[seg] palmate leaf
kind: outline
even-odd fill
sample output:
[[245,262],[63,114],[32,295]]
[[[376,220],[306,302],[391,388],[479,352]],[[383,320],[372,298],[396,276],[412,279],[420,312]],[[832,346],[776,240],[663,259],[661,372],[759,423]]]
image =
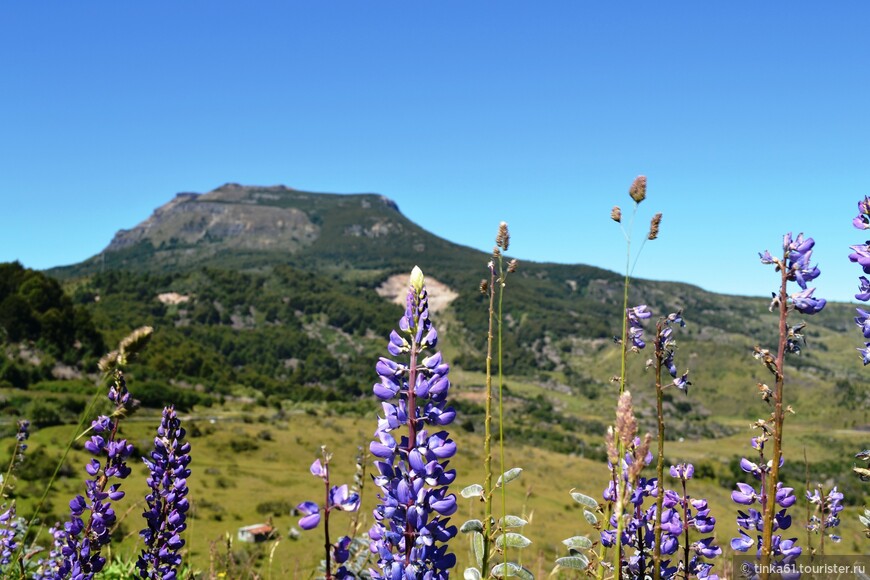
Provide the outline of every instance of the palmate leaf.
[[496,483],[496,487],[500,487],[518,478],[522,472],[522,468],[512,468],[499,477]]
[[475,532],[483,532],[484,530],[483,524],[480,520],[472,519],[464,522],[460,528],[460,532],[464,533]]
[[463,574],[464,580],[481,580],[481,572],[476,568],[473,567],[465,569]]
[[491,575],[496,578],[515,577],[524,580],[534,580],[534,575],[529,570],[513,562],[509,562],[505,563],[501,563],[494,566],[491,571]]
[[498,536],[495,541],[496,547],[503,550],[506,546],[510,548],[524,548],[530,545],[533,542],[521,534],[517,533],[505,533]]
[[580,554],[571,556],[559,558],[556,560],[556,564],[562,567],[577,570],[584,570],[587,568],[589,561],[585,556]]

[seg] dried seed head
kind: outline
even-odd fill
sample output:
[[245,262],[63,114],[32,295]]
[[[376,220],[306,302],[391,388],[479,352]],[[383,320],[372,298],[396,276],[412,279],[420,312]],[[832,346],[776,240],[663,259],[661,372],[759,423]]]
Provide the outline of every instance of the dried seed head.
[[605,438],[606,447],[607,451],[608,459],[612,465],[616,465],[618,458],[618,453],[615,442],[614,437],[614,431],[612,426],[608,426]]
[[98,363],[98,367],[103,374],[108,374],[116,368],[118,364],[119,350],[113,350],[101,358]]
[[646,196],[646,177],[640,174],[633,182],[629,190],[629,194],[634,201],[638,204],[644,200]]
[[503,251],[507,251],[509,246],[510,236],[507,223],[502,220],[499,225],[498,233],[496,239],[496,243]]
[[488,291],[489,285],[489,284],[488,280],[484,279],[482,279],[479,286],[479,291],[480,289],[481,294],[486,295]]
[[629,391],[624,391],[620,396],[618,403],[616,417],[616,429],[619,439],[625,447],[629,446],[633,440],[637,432],[637,422],[633,412],[632,401],[631,396]]
[[612,220],[620,224],[622,215],[621,210],[619,206],[614,206],[611,211],[611,212],[610,216]]
[[512,273],[516,271],[518,266],[518,261],[515,259],[511,259],[508,264],[507,271],[508,273]]
[[648,236],[648,240],[654,240],[658,237],[660,224],[662,217],[662,213],[656,213],[651,220],[650,228]]
[[645,459],[649,452],[651,441],[651,436],[648,432],[641,442],[639,446],[636,447],[633,454],[634,460],[629,468],[629,480],[633,483],[637,481],[640,474],[646,465]]
[[497,259],[498,258],[499,258],[501,254],[501,249],[497,246],[496,245],[493,249],[492,254],[493,258]]
[[119,352],[120,350],[119,360],[122,364],[131,359],[136,355],[141,352],[150,340],[153,333],[153,328],[149,326],[144,326],[135,330],[121,341],[119,345]]

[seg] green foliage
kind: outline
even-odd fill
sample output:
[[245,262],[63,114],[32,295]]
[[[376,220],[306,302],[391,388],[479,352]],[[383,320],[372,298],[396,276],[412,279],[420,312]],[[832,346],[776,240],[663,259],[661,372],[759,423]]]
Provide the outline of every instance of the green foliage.
[[272,501],[268,501],[257,504],[256,509],[256,513],[264,515],[270,515],[281,516],[290,513],[294,508],[293,504],[285,500],[276,500]]
[[18,262],[0,264],[0,343],[33,342],[44,351],[62,360],[72,363],[99,356],[105,348],[101,335],[97,332],[87,311],[74,305],[71,299],[66,295],[58,282],[42,273],[24,267]]

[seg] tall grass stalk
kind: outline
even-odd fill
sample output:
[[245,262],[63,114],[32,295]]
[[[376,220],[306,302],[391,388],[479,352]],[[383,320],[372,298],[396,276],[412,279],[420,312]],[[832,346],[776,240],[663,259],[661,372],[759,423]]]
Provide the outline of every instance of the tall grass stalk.
[[[654,236],[652,229],[641,245],[637,255],[632,262],[631,246],[633,225],[640,203],[646,198],[646,176],[638,176],[633,182],[628,192],[634,202],[631,218],[627,229],[623,226],[621,210],[618,206],[614,207],[611,213],[611,218],[619,224],[626,243],[626,260],[623,290],[621,354],[619,382],[619,396],[625,392],[627,380],[626,375],[628,351],[628,326],[629,290],[633,272],[647,239],[655,239],[658,229],[656,221]],[[614,438],[617,442],[618,456],[616,467],[616,479],[617,489],[614,513],[617,524],[617,531],[613,554],[614,574],[617,579],[621,579],[622,543],[624,498],[625,493],[619,489],[625,487],[622,461],[625,451],[620,434],[616,433]],[[598,555],[603,562],[604,550],[603,545]],[[599,579],[603,577],[603,571],[599,569]]]
[[[496,253],[498,264],[498,300],[497,323],[498,334],[497,339],[498,395],[499,433],[500,468],[501,473],[505,473],[506,469],[504,437],[504,417],[503,394],[504,381],[503,364],[503,301],[507,275],[516,270],[517,260],[511,260],[505,269],[503,251],[507,251],[509,244],[509,234],[506,222],[501,222],[496,244],[503,250]],[[506,504],[506,485],[501,485],[502,515],[503,521],[507,513]],[[505,548],[503,555],[503,562],[507,569],[507,549]],[[522,560],[518,560],[518,564],[522,564]]]
[[[489,300],[486,369],[486,389],[484,449],[485,479],[484,490],[485,498],[484,545],[481,574],[488,575],[489,563],[492,556],[493,530],[494,519],[492,515],[493,492],[492,475],[492,440],[493,391],[492,387],[493,379],[492,361],[493,357],[493,343],[497,336],[496,351],[496,363],[498,378],[498,413],[500,473],[505,474],[506,468],[504,438],[504,416],[503,393],[504,382],[503,365],[503,304],[507,275],[516,270],[517,260],[511,260],[505,267],[504,252],[508,250],[510,238],[507,222],[501,222],[499,228],[491,260],[488,265],[490,272],[490,279],[487,286]],[[504,519],[507,513],[506,504],[506,484],[500,486],[502,525],[504,529]],[[507,545],[503,550],[503,567],[507,570]],[[493,335],[495,327],[497,335]]]
[[481,573],[484,577],[488,576],[489,562],[491,551],[493,519],[492,515],[493,487],[492,480],[493,476],[491,443],[492,403],[493,396],[492,389],[492,358],[494,334],[495,293],[496,275],[494,265],[491,260],[489,264],[490,274],[490,279],[487,285],[489,298],[485,388],[486,390],[484,430],[484,469],[485,473],[484,486],[484,515],[483,552],[481,564]]

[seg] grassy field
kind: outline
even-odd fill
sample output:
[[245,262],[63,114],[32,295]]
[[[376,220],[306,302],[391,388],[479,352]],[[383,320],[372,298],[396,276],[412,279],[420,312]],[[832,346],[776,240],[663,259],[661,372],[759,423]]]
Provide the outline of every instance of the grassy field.
[[[269,515],[258,512],[257,507],[272,502],[278,506],[294,506],[304,500],[321,501],[324,491],[320,481],[309,474],[308,467],[319,454],[321,444],[333,451],[333,484],[351,483],[357,447],[367,447],[376,424],[373,418],[332,414],[327,407],[290,407],[278,415],[274,409],[235,404],[195,410],[186,421],[192,447],[190,494],[193,510],[187,533],[186,560],[195,568],[204,571],[227,555],[227,537],[234,541],[229,551],[242,568],[269,578],[310,578],[323,554],[322,526],[291,540],[289,532],[298,522],[286,509],[270,517],[279,532],[279,540],[256,545],[238,543],[235,538],[238,527],[266,521]],[[508,486],[507,512],[525,516],[530,522],[524,533],[534,542],[523,554],[524,562],[540,578],[552,571],[554,558],[566,554],[560,540],[575,535],[593,533],[569,493],[572,488],[599,499],[608,474],[603,464],[579,456],[562,454],[531,446],[514,445],[507,450],[507,467],[523,467],[523,476]],[[749,422],[734,420],[735,434],[721,439],[668,442],[666,457],[707,464],[713,473],[692,483],[690,494],[708,498],[717,520],[716,537],[727,554],[730,537],[736,534],[735,507],[730,500],[730,490],[718,484],[716,478],[727,473],[729,460],[748,451]],[[845,430],[821,430],[794,422],[787,426],[786,453],[791,461],[801,461],[804,448],[810,463],[826,460],[834,450],[866,448],[867,433]],[[116,507],[126,539],[113,547],[114,553],[131,558],[141,546],[136,532],[141,528],[146,469],[135,460],[133,473],[123,485],[128,494]],[[450,431],[460,449],[452,464],[458,474],[453,491],[483,480],[482,427],[471,433],[454,426]],[[64,517],[68,499],[83,490],[85,454],[79,443],[67,461],[72,473],[59,479],[50,498],[52,516]],[[843,542],[829,546],[828,553],[865,554],[867,544],[857,520],[858,506],[850,506],[841,514]],[[143,411],[123,423],[123,434],[145,454],[160,416]],[[29,454],[43,447],[57,454],[73,432],[71,427],[49,427],[33,433]],[[21,483],[16,492],[24,514],[42,492],[39,483]],[[790,511],[795,521],[789,537],[797,536],[806,546],[804,503],[801,499]],[[370,483],[363,489],[362,531],[371,525],[371,510],[376,502],[374,487]],[[452,518],[458,526],[468,516],[480,517],[481,504],[460,499],[460,511]],[[462,569],[470,560],[467,538],[459,537],[452,543]],[[331,527],[335,535],[344,533],[351,521],[349,514],[335,513]],[[795,485],[798,496],[803,494],[803,485]],[[842,473],[842,478],[853,478],[851,473]]]

